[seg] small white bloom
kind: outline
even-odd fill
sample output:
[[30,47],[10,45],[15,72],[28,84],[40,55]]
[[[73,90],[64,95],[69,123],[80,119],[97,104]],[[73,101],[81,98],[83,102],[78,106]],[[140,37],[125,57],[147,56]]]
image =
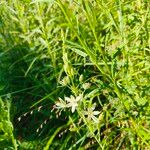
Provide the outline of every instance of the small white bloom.
[[63,109],[67,107],[67,105],[65,101],[64,101],[60,98],[59,97],[59,101],[56,102],[56,108],[59,109]]
[[70,99],[69,97],[65,97],[65,99],[67,103],[67,107],[71,107],[72,109],[71,108],[72,114],[75,110],[77,106],[78,108],[78,102],[82,100],[83,97],[81,93],[79,96],[75,97],[71,95]]
[[98,111],[94,111],[96,106],[95,102],[92,106],[88,107],[86,111],[83,112],[84,115],[87,116],[88,120],[92,120],[96,122],[97,124],[98,122],[98,118],[96,116],[101,113]]
[[75,110],[77,106],[78,108],[78,102],[82,100],[83,97],[81,93],[79,96],[75,97],[72,95],[69,97],[65,97],[63,101],[60,97],[59,99],[60,100],[56,102],[55,108],[59,109],[70,108],[71,108],[72,114]]
[[60,84],[64,86],[67,86],[70,82],[70,80],[68,76],[65,76],[62,80],[61,82],[60,80]]

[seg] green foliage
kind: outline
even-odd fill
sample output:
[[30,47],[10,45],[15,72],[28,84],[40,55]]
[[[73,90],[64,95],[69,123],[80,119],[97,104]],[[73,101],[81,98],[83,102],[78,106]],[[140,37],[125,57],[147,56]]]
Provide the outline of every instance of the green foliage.
[[10,100],[7,100],[3,101],[0,97],[0,149],[4,149],[6,148],[13,149],[17,150],[17,144],[13,134],[14,130],[11,120],[10,114],[11,104]]
[[[12,102],[16,109],[13,122],[16,136],[19,141],[19,149],[59,149],[64,150],[81,149],[143,149],[148,149],[150,145],[150,102],[149,104],[150,96],[150,36],[150,4],[148,0],[93,0],[22,0],[2,0],[0,4],[0,91],[1,97],[5,97],[8,93],[11,94]],[[8,127],[11,128],[11,137],[6,135],[3,140],[16,148],[15,139],[13,138],[13,127],[10,118],[4,118],[9,121]],[[4,135],[9,132],[2,129]],[[7,112],[3,107],[1,113]],[[1,107],[5,105],[2,101]],[[41,145],[39,141],[43,141]],[[11,112],[7,111],[8,115]],[[1,126],[5,124],[4,121]]]

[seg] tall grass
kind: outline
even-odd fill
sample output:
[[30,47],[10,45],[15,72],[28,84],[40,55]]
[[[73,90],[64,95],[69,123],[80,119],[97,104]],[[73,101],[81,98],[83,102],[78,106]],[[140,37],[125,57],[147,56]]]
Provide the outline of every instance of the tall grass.
[[[73,149],[144,149],[148,149],[150,145],[150,119],[149,121],[150,109],[149,103],[150,95],[150,88],[149,84],[150,80],[150,40],[149,36],[150,28],[150,2],[145,0],[132,1],[112,0],[114,1],[92,0],[36,0],[32,1],[28,0],[21,1],[17,0],[1,0],[0,5],[0,55],[1,59],[0,72],[1,97],[6,97],[8,93],[11,94],[12,102],[16,109],[13,122],[18,143],[18,148],[25,148],[26,143],[30,143],[28,149]],[[39,144],[41,138],[43,142]],[[31,127],[34,130],[30,131]]]

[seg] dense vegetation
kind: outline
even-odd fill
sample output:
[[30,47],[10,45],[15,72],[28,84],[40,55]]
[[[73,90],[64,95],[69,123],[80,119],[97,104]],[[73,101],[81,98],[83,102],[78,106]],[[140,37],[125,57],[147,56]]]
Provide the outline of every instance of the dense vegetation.
[[61,150],[84,150],[88,149],[99,150],[148,150],[150,146],[150,0],[1,0],[0,3],[0,149],[39,150],[52,150],[56,149]]

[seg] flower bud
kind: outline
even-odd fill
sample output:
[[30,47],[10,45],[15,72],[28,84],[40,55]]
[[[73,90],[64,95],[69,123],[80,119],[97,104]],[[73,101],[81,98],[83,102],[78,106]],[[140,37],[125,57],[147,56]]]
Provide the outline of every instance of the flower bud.
[[84,79],[83,74],[81,74],[79,78],[80,83],[82,83]]
[[85,88],[85,90],[90,88],[91,84],[89,83],[84,83],[82,86],[84,90]]

